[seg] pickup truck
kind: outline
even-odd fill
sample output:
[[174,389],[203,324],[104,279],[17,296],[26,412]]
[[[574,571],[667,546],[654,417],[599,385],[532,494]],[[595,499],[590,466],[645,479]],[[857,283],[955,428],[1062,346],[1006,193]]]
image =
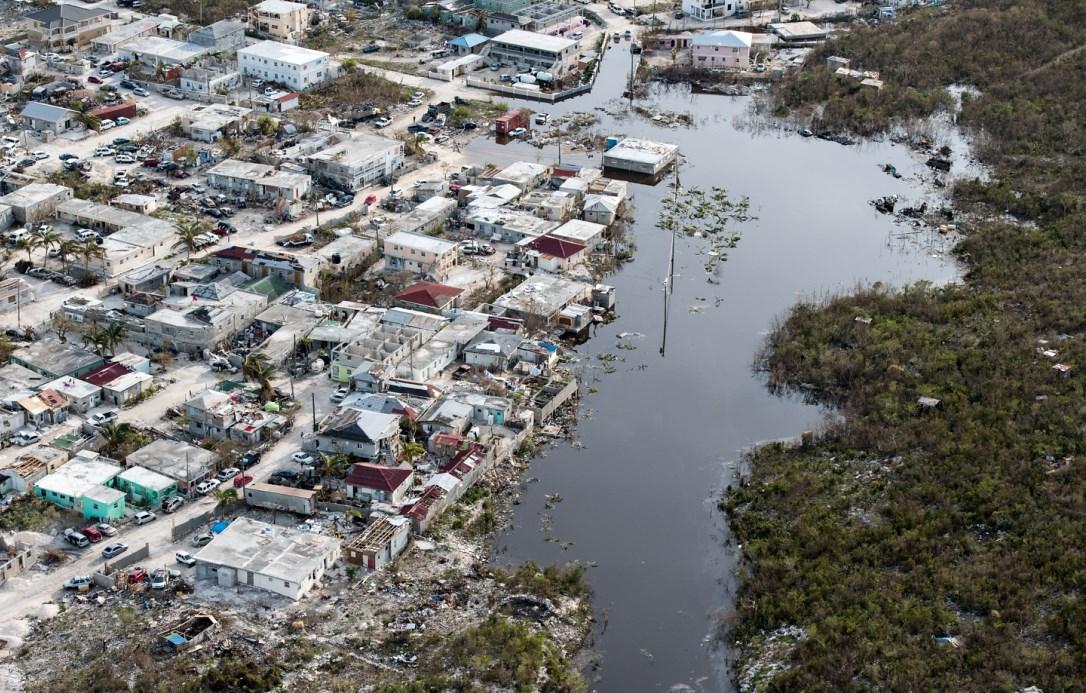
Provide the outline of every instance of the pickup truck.
[[279,239],[275,242],[281,247],[288,248],[304,247],[310,245],[314,242],[314,236],[308,232],[303,232]]

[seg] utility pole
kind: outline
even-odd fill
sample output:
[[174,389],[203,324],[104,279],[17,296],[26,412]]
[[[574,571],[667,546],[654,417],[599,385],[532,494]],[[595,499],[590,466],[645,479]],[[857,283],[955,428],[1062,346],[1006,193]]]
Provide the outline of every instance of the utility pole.
[[311,392],[312,423],[312,429],[315,434],[317,431],[317,421],[315,409],[315,392]]

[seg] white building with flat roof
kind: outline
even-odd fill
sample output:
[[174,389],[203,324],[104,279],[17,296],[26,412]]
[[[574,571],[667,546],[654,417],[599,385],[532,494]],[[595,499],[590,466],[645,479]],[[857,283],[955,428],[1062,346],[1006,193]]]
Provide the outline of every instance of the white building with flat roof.
[[208,184],[215,188],[264,199],[282,199],[290,201],[299,200],[307,194],[311,187],[311,177],[306,174],[281,171],[270,165],[227,159],[207,171]]
[[184,42],[158,36],[146,35],[128,41],[118,47],[118,54],[122,59],[137,60],[152,69],[158,65],[169,67],[176,65],[189,64],[208,52],[209,48],[193,43]]
[[603,164],[605,169],[616,169],[639,174],[658,175],[677,159],[679,146],[677,145],[627,137],[603,154]]
[[321,179],[331,181],[353,191],[390,180],[396,171],[403,165],[404,147],[401,141],[373,135],[351,133],[309,155],[305,161],[311,173]]
[[438,238],[414,233],[401,231],[385,239],[384,244],[384,253],[386,269],[393,271],[407,271],[432,276],[439,279],[444,278],[457,262],[459,251],[455,243]]
[[262,41],[237,51],[237,59],[240,70],[245,75],[285,85],[293,90],[302,91],[322,85],[331,77],[330,72],[329,54],[324,52],[272,41]]
[[291,2],[284,0],[265,0],[249,8],[249,15],[250,24],[257,32],[292,42],[296,42],[303,38],[309,23],[309,9],[306,4]]
[[575,62],[577,55],[577,42],[566,38],[515,29],[503,33],[492,39],[488,45],[487,55],[490,62],[506,65],[525,66],[531,70],[549,72],[558,76],[564,75]]
[[326,571],[333,567],[340,554],[340,541],[334,538],[314,533],[257,521],[246,517],[236,519],[210,543],[195,555],[197,578],[213,580],[219,587],[232,588],[241,585],[254,587],[282,595],[294,600],[301,599],[320,581]]

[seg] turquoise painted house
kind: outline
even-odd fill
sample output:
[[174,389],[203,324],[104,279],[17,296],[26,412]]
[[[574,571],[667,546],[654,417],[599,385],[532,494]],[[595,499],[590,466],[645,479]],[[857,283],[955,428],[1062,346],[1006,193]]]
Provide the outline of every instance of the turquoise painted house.
[[115,479],[122,471],[122,467],[92,453],[82,452],[52,473],[39,480],[34,487],[34,495],[65,509],[80,512],[87,518],[115,518],[125,515],[124,494],[113,487]]
[[116,477],[116,485],[117,489],[124,492],[130,501],[138,505],[145,505],[155,507],[159,506],[164,499],[178,493],[178,486],[175,480],[153,471],[139,466],[134,466],[129,468]]
[[116,489],[105,486],[95,486],[87,491],[82,498],[82,511],[85,518],[104,520],[116,520],[124,517],[126,513],[126,497],[124,493]]

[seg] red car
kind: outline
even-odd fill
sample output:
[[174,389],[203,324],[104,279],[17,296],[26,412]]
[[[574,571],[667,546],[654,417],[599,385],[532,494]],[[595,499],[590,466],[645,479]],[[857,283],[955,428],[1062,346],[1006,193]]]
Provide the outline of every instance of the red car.
[[90,75],[87,79],[88,82],[94,84],[102,84],[104,80],[95,75]]
[[128,584],[135,584],[147,580],[149,576],[146,570],[140,566],[136,566],[131,569],[128,576]]
[[97,543],[103,540],[103,534],[94,526],[89,526],[80,530],[80,531],[91,543]]
[[364,204],[368,206],[371,206],[377,202],[377,196],[372,194],[365,197]]
[[250,483],[254,480],[254,477],[250,475],[239,475],[233,478],[233,484],[235,488],[241,488]]

